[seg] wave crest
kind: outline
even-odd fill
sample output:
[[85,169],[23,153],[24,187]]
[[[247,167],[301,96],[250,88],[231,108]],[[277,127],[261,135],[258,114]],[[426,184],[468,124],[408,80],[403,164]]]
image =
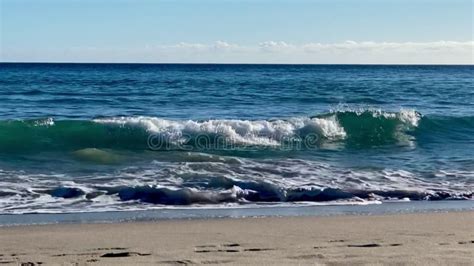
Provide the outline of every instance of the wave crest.
[[417,127],[422,115],[413,110],[403,110],[397,113],[378,111],[341,111],[310,117],[297,117],[286,119],[264,120],[213,120],[197,121],[189,120],[185,121],[169,120],[153,117],[118,117],[93,119],[97,123],[118,125],[122,127],[143,127],[147,132],[160,136],[162,140],[176,144],[189,143],[189,138],[195,137],[199,135],[205,135],[213,137],[220,137],[234,144],[251,145],[278,146],[289,140],[301,140],[310,135],[316,135],[320,141],[335,141],[353,138],[363,144],[371,144],[376,145],[399,141],[407,138],[405,132]]
[[[204,141],[213,144],[210,149],[222,149],[226,143],[238,148],[242,146],[297,149],[301,148],[313,148],[336,144],[342,147],[370,147],[391,144],[410,144],[421,134],[412,134],[420,128],[424,130],[423,135],[430,134],[433,129],[430,123],[424,123],[425,119],[421,114],[413,110],[403,110],[399,112],[386,112],[378,110],[358,110],[332,112],[311,117],[296,117],[284,119],[260,120],[219,119],[197,121],[191,120],[172,120],[155,117],[115,117],[97,118],[89,121],[79,120],[59,120],[47,119],[16,121],[0,121],[0,151],[12,152],[57,150],[72,151],[90,148],[107,149],[130,149],[139,150],[150,149],[149,142],[150,135],[157,137],[160,141],[179,149],[181,145],[186,144],[188,148],[197,148],[205,136]],[[298,145],[284,146],[289,143]],[[302,146],[310,143],[310,147]]]

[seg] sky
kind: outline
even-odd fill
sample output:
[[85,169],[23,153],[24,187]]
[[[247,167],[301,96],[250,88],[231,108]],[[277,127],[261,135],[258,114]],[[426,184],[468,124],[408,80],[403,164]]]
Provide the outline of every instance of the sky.
[[473,13],[473,0],[252,0],[30,0],[0,0],[0,62],[98,62],[171,63],[246,63],[365,64],[474,64]]

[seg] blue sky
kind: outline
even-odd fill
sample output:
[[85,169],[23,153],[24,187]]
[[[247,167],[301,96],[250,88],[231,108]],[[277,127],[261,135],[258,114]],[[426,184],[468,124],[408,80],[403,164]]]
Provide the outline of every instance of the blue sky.
[[1,0],[1,61],[30,61],[169,62],[329,63],[430,63],[472,63],[473,17],[473,4],[471,0],[384,0],[316,0],[312,1],[228,0],[178,0],[174,1],[128,0],[94,0]]

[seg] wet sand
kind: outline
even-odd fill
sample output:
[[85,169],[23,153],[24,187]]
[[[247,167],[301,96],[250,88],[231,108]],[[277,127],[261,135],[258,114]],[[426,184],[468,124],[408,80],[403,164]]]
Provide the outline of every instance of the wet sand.
[[67,224],[0,227],[0,265],[16,265],[21,263],[75,265],[190,264],[236,264],[291,265],[386,264],[451,265],[455,264],[474,265],[474,212],[451,212],[447,213],[408,214],[373,216],[290,217],[219,219],[173,220],[104,224]]

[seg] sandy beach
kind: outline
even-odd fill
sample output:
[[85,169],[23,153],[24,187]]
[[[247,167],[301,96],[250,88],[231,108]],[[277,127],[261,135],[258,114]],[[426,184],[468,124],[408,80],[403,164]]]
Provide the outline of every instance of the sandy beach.
[[13,226],[0,228],[0,264],[21,264],[21,263],[74,265],[105,264],[111,265],[152,264],[235,264],[293,265],[384,264],[450,265],[457,264],[472,265],[474,261],[474,212],[451,212],[443,213],[409,214],[374,216],[290,217],[223,219],[174,220],[104,224],[80,224]]

